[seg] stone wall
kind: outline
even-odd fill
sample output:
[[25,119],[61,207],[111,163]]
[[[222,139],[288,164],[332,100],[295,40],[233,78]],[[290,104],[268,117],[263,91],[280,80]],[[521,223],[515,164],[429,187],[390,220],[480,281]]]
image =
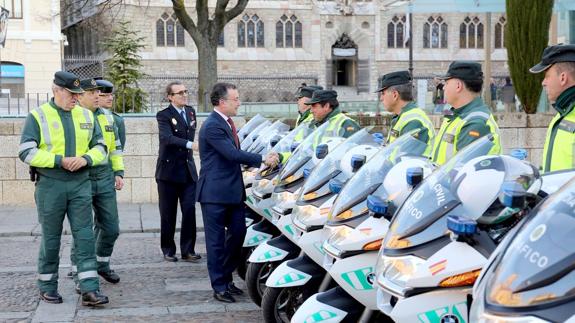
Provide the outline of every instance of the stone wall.
[[[118,193],[118,200],[122,203],[157,203],[157,191],[154,176],[158,147],[158,132],[155,117],[126,117],[127,145],[125,153],[125,188]],[[17,158],[18,146],[24,119],[19,117],[12,119],[0,119],[0,141],[3,147],[0,151],[0,205],[30,205],[34,203],[33,195],[34,189],[33,183],[29,181],[28,167]],[[497,120],[501,130],[502,144],[506,152],[513,148],[526,148],[529,153],[529,158],[535,165],[540,165],[541,156],[546,132],[546,128],[553,115],[548,114],[526,115],[522,113],[513,114],[497,114]],[[362,125],[384,125],[386,120],[363,117],[358,120]],[[437,129],[441,122],[441,116],[431,116]],[[236,124],[241,125],[244,120],[238,120]],[[199,164],[199,157],[195,159]],[[199,122],[201,126],[201,117]]]

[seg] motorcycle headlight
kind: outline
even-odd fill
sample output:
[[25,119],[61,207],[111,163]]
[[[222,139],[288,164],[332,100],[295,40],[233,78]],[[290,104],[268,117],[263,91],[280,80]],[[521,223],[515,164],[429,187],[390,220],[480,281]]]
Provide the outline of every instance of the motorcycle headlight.
[[257,187],[259,188],[263,188],[270,184],[270,180],[266,179],[262,179],[257,183]]
[[470,310],[469,322],[486,323],[504,323],[502,322],[511,323],[549,323],[548,321],[542,320],[536,317],[532,316],[516,317],[518,316],[502,316],[490,314],[485,312],[485,299],[483,293],[480,293],[479,297],[473,299],[472,306]]
[[277,203],[288,202],[293,202],[296,200],[297,196],[297,195],[291,192],[285,191],[277,193],[272,193],[272,200]]
[[408,288],[406,288],[406,283],[415,273],[420,265],[424,264],[425,260],[415,256],[393,257],[389,257],[382,255],[378,261],[377,269],[378,269],[377,275],[378,279],[377,280],[379,285],[395,294],[403,295]]
[[299,225],[297,226],[306,231],[309,231],[310,228],[324,223],[327,218],[327,213],[329,209],[325,210],[319,208],[312,205],[296,205],[293,210],[294,218],[294,223],[296,220]]
[[257,173],[256,171],[252,171],[248,170],[243,172],[243,177],[244,181],[251,178],[255,177]]
[[328,251],[331,250],[338,250],[337,254],[332,255],[339,257],[341,253],[338,245],[349,237],[353,230],[353,229],[343,225],[342,226],[332,227],[331,230],[331,234],[328,239],[325,240],[324,245],[324,250]]

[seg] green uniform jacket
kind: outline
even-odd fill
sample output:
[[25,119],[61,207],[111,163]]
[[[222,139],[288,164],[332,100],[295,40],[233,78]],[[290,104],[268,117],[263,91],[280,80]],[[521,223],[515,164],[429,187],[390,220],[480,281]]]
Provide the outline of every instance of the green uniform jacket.
[[298,110],[298,118],[297,118],[295,126],[297,127],[299,125],[303,122],[310,122],[313,120],[313,116],[311,113],[311,109],[309,109],[301,113]]
[[[418,139],[425,143],[429,144],[430,139],[433,140],[433,138],[430,138],[430,132],[432,137],[434,133],[433,125],[429,119],[423,121],[417,118],[410,121],[405,124],[402,128],[398,130],[394,129],[400,119],[408,112],[415,109],[419,109],[414,102],[410,102],[402,108],[399,115],[394,115],[391,120],[390,128],[391,128],[389,137],[398,138],[404,134],[416,129],[428,129],[429,131],[421,131],[418,135]],[[387,140],[390,142],[392,140]],[[396,131],[397,133],[393,132]]]
[[546,138],[543,155],[542,168],[544,172],[554,171],[573,168],[575,167],[575,86],[574,86],[562,92],[553,106],[558,112],[549,125]]
[[[360,128],[359,124],[354,120],[346,116],[345,115],[346,120],[344,120],[342,124],[338,133],[342,138],[347,138],[359,130]],[[311,127],[315,129],[320,126],[324,123],[331,119],[336,117],[340,114],[342,114],[341,110],[338,107],[329,113],[322,121],[317,121],[313,120],[311,123]]]

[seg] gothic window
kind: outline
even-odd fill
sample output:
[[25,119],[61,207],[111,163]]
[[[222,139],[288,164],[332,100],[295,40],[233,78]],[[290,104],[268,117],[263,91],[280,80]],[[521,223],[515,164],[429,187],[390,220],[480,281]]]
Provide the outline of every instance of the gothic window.
[[163,13],[160,18],[156,22],[156,43],[158,47],[175,47],[173,46],[181,47],[185,47],[184,34],[184,29],[181,25],[177,20],[175,13],[171,15],[167,13]]
[[497,48],[505,48],[505,42],[504,44],[505,36],[505,31],[506,17],[502,16],[495,25],[494,32],[494,47]]
[[483,23],[481,23],[478,17],[470,18],[468,15],[460,25],[460,48],[483,48],[484,44],[484,36]]
[[3,7],[9,11],[9,15],[8,18],[13,19],[21,19],[22,17],[22,0],[4,0],[2,4]]
[[392,19],[387,26],[387,40],[388,48],[403,48],[409,45],[404,41],[404,34],[406,26],[406,17],[401,15],[401,18],[396,15]]
[[446,23],[441,16],[437,17],[429,17],[423,26],[423,48],[447,48],[448,32],[448,27]]
[[259,17],[255,14],[251,16],[246,13],[238,23],[238,47],[264,47],[264,24]]
[[295,15],[290,15],[292,16],[288,18],[284,13],[276,23],[276,48],[302,48],[302,24]]

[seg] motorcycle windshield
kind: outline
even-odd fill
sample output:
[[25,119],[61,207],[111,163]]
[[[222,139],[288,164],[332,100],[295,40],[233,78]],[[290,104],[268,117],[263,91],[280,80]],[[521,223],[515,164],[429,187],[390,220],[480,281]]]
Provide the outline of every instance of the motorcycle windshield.
[[267,119],[259,114],[258,114],[252,118],[242,127],[238,130],[238,137],[240,141],[240,144],[246,137],[246,136],[259,126],[262,123],[267,120]]
[[279,175],[279,180],[283,182],[290,183],[304,176],[302,171],[295,174],[300,168],[313,158],[314,158],[316,146],[331,137],[339,137],[337,133],[337,129],[328,129],[329,122],[326,122],[306,137],[297,147],[282,169]]
[[289,129],[289,125],[285,124],[282,120],[277,120],[270,126],[261,131],[258,136],[256,140],[250,146],[247,151],[258,154],[265,154],[269,148],[269,144],[271,139],[275,137],[286,133]]
[[293,142],[301,141],[309,135],[313,130],[308,123],[302,123],[297,127],[290,132],[279,141],[271,150],[272,151],[281,154],[290,152]]
[[240,148],[245,151],[250,147],[257,138],[261,132],[272,124],[270,120],[265,120],[265,121],[258,125],[252,132],[248,133],[244,139],[240,144]]
[[[362,129],[354,134],[339,145],[318,163],[307,179],[298,198],[299,201],[309,201],[326,195],[330,193],[329,187],[324,187],[321,192],[317,191],[331,179],[342,173],[342,181],[349,178],[351,172],[341,173],[346,169],[351,169],[350,158],[344,158],[353,148],[362,145],[372,146],[364,149],[373,149],[374,153],[378,148],[379,144],[377,144],[374,138],[370,133],[371,127]],[[348,165],[342,165],[343,162],[350,164]]]
[[572,179],[559,190],[533,211],[529,218],[529,222],[522,226],[514,238],[502,253],[496,258],[497,263],[491,273],[490,277],[485,277],[486,289],[485,299],[487,303],[499,307],[517,308],[541,305],[545,306],[555,302],[561,302],[574,296],[573,283],[575,279],[575,179]]
[[[418,130],[407,133],[385,147],[374,156],[354,175],[342,189],[330,211],[330,221],[337,222],[348,220],[366,214],[368,211],[366,202],[367,196],[375,192],[381,185],[389,170],[405,156],[422,156],[427,148],[427,144],[415,138]],[[388,199],[392,198],[400,192],[380,192]]]
[[464,215],[460,202],[451,189],[453,180],[464,164],[476,157],[487,155],[494,144],[492,135],[488,135],[477,140],[460,151],[451,159],[431,174],[413,191],[394,215],[384,242],[385,249],[400,249],[412,247],[434,240],[448,234],[445,216],[452,211],[460,213],[457,215]]

